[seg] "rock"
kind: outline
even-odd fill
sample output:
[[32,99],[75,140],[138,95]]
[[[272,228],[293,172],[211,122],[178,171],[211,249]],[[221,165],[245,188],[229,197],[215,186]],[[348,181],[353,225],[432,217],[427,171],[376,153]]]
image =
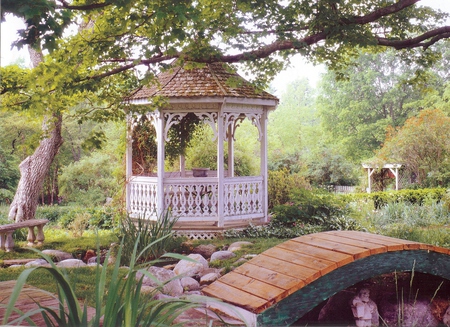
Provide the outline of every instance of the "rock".
[[224,270],[224,268],[208,268],[203,270],[197,275],[200,277],[201,277],[207,274],[212,273],[216,273],[220,275],[221,275]]
[[[86,264],[88,265],[86,266],[92,267],[96,267],[97,265],[97,262],[90,262]],[[97,266],[102,267],[102,264],[100,264]]]
[[157,288],[150,286],[146,285],[142,285],[141,288],[140,293],[143,294],[150,294],[155,293],[155,294],[159,292],[157,289]]
[[48,267],[51,265],[44,259],[36,259],[36,260],[29,262],[26,265],[25,263],[25,267],[29,267],[44,266]]
[[198,290],[200,289],[200,285],[198,281],[191,277],[185,277],[181,278],[181,285],[184,291],[191,291]]
[[70,268],[77,268],[86,266],[86,265],[82,260],[76,259],[66,259],[68,260],[64,260],[57,263],[57,267]]
[[94,257],[96,258],[96,254],[94,250],[87,250],[82,260],[86,263],[88,263],[90,259]]
[[449,306],[446,311],[443,317],[443,323],[448,327],[450,327],[450,306]]
[[210,262],[212,262],[218,260],[225,260],[236,256],[233,252],[227,251],[218,251],[214,253],[213,253],[211,257]]
[[215,281],[216,280],[220,277],[220,274],[216,273],[213,272],[205,275],[201,277],[200,281],[200,285],[208,285]]
[[97,256],[92,256],[94,257],[90,257],[87,261],[87,263],[88,265],[93,264],[97,264]]
[[241,248],[244,246],[252,245],[253,243],[245,241],[238,241],[240,242],[235,242],[231,244],[228,248],[228,251],[233,252],[243,249]]
[[44,250],[41,252],[51,257],[56,262],[58,262],[69,259],[73,259],[73,255],[63,251],[48,249]]
[[177,275],[183,276],[187,276],[191,277],[197,274],[204,269],[208,268],[209,267],[208,263],[204,257],[199,254],[191,254],[187,256],[197,262],[186,261],[188,260],[183,260],[179,261],[173,270],[173,272]]
[[[419,299],[411,303],[404,303],[400,304],[402,308],[403,323],[402,326],[405,327],[422,326],[433,327],[437,327],[439,324],[438,320],[433,315],[430,304],[430,301],[425,299]],[[393,325],[398,321],[399,307],[397,303],[394,303],[388,306],[384,305],[382,309],[381,315],[388,325]]]
[[[162,268],[161,267],[151,266],[146,270],[158,280],[162,284],[164,284],[162,291],[165,294],[173,296],[178,296],[182,294],[183,290],[180,280],[173,271]],[[138,271],[136,275],[136,279],[139,280],[143,277],[143,285],[147,286],[156,287],[161,286],[157,282],[147,276],[145,276],[142,272]]]
[[209,245],[200,245],[194,248],[192,251],[195,254],[199,254],[203,256],[204,258],[209,259],[213,253],[217,251],[217,247],[216,246],[212,244],[207,244]]

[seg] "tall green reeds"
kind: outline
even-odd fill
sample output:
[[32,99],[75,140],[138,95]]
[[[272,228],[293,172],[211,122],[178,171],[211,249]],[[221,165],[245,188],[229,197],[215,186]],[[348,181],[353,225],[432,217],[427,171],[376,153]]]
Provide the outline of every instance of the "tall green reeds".
[[[147,249],[142,253],[141,258],[143,260],[150,260],[158,258],[166,252],[170,244],[174,242],[172,229],[178,219],[178,218],[172,216],[171,211],[164,211],[156,221],[143,218],[143,217],[134,218],[127,216],[120,222],[120,233],[119,237],[123,239],[122,264],[127,264],[130,260],[135,246],[137,246],[137,251],[140,252],[145,248]],[[148,247],[147,244],[155,244],[151,247]],[[159,242],[154,241],[159,240]]]

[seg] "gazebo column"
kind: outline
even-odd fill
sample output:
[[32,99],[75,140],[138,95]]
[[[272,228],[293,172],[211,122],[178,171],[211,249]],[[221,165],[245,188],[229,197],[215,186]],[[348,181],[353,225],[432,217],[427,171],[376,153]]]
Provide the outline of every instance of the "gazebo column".
[[228,137],[228,173],[227,177],[234,177],[234,140],[232,126],[230,125],[229,124],[227,133]]
[[165,148],[165,142],[164,117],[163,113],[159,112],[156,117],[156,124],[157,146],[157,210],[156,214],[158,220],[160,218],[165,208],[164,207],[164,170]]
[[268,173],[267,161],[268,156],[267,135],[267,120],[268,122],[267,110],[263,110],[263,113],[261,114],[260,121],[261,132],[260,137],[260,173],[263,178],[263,190],[260,190],[260,192],[263,192],[262,197],[263,201],[264,222],[268,222]]
[[[224,225],[224,173],[224,141],[225,137],[224,128],[224,115],[222,110],[221,111],[218,116],[217,121],[218,132],[217,143],[217,164],[218,194],[218,208],[217,212],[218,218],[218,227],[223,227]],[[223,108],[225,106],[225,102],[222,107]]]
[[132,142],[133,142],[132,138],[133,134],[132,127],[132,122],[130,117],[128,120],[127,126],[126,147],[126,200],[127,212],[131,212],[131,207],[130,209],[131,201],[130,196],[131,198],[130,182],[132,175]]

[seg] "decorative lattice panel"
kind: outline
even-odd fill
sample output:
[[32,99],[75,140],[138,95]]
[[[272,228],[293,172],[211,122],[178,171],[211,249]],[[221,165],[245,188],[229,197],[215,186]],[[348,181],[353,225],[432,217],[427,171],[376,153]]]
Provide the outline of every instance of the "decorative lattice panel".
[[142,217],[148,217],[154,214],[157,210],[157,183],[148,181],[131,181],[129,186],[130,192],[129,202],[130,214]]
[[164,204],[165,208],[171,208],[172,213],[176,216],[189,217],[213,217],[217,216],[218,208],[218,187],[217,182],[201,182],[181,182],[179,183],[165,183],[164,198]]
[[174,235],[174,237],[186,237],[191,240],[209,240],[214,239],[221,235],[221,232],[215,231],[176,231]]
[[224,216],[236,216],[252,214],[258,214],[263,213],[263,205],[262,178],[241,178],[231,182],[227,181],[224,185],[224,195],[225,199],[224,204],[225,205],[224,212]]

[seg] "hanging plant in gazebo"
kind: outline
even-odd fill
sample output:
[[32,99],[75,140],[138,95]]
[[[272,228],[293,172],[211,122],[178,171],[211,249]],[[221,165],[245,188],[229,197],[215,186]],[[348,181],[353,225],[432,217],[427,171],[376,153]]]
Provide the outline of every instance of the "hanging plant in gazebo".
[[193,113],[189,113],[181,119],[179,123],[173,125],[169,130],[168,135],[169,139],[165,146],[165,155],[170,164],[173,164],[178,159],[180,155],[186,155],[186,150],[190,145],[190,144],[193,139],[195,130],[202,121]]
[[133,130],[133,135],[132,150],[133,162],[132,167],[133,175],[149,175],[156,171],[157,163],[157,150],[156,133],[155,129],[149,120],[144,116],[136,123],[136,125]]

